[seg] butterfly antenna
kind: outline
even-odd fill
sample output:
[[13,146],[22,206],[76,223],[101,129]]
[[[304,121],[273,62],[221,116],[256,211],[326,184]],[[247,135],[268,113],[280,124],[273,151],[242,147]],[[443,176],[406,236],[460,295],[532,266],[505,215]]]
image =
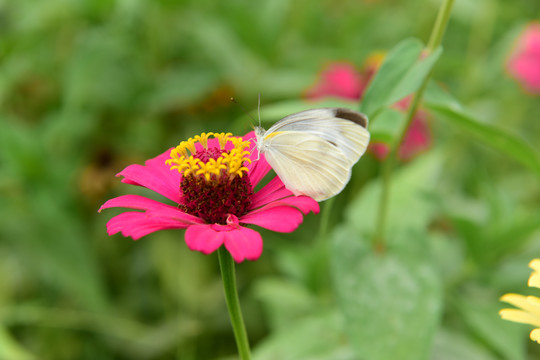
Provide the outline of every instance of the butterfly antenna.
[[260,108],[261,99],[261,95],[259,92],[258,97],[258,115],[259,123],[259,127],[262,127],[261,123]]
[[[256,121],[251,114],[247,111],[245,107],[241,104],[233,97],[231,97],[230,100],[237,105],[241,107],[250,119],[253,120],[254,123],[256,123]],[[253,123],[251,124],[252,128],[254,128]],[[259,125],[260,123],[260,117],[259,119]]]

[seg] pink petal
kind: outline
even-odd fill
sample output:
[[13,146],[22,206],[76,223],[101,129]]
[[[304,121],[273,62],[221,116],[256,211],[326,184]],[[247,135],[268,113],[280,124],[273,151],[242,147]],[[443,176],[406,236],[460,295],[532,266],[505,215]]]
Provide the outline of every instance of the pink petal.
[[[207,148],[216,148],[221,149],[221,147],[217,138],[209,137],[207,143]],[[195,147],[196,151],[201,151],[205,148],[198,142],[196,144],[195,142]],[[228,151],[227,147],[229,146],[225,146]]]
[[102,205],[98,211],[102,211],[103,209],[115,207],[121,207],[147,211],[145,216],[153,216],[167,218],[189,224],[194,224],[205,223],[200,218],[186,213],[180,209],[160,202],[137,195],[124,195],[119,197],[108,200],[105,204]]
[[251,131],[242,136],[243,141],[249,141],[250,143],[248,150],[249,152],[250,150],[250,155],[255,157],[257,159],[258,155],[256,143],[256,136],[255,131]]
[[296,207],[304,213],[307,214],[310,210],[317,214],[319,211],[319,206],[316,201],[306,196],[295,196],[287,189],[284,186],[280,179],[276,176],[264,187],[253,195],[250,213],[255,213],[271,207],[280,206],[289,206]]
[[412,95],[409,95],[395,103],[391,106],[399,110],[406,111],[409,107],[411,103],[412,99]]
[[514,77],[531,93],[540,93],[540,55],[536,56],[536,58],[531,57],[524,54],[522,54],[509,63],[509,70]]
[[156,157],[146,161],[144,166],[136,164],[130,165],[120,172],[117,176],[123,176],[122,182],[136,185],[148,188],[164,196],[177,203],[180,203],[181,193],[179,187],[181,175],[177,170],[170,170],[170,167],[164,163],[170,156],[172,148]]
[[241,223],[251,224],[259,226],[269,230],[280,232],[292,232],[303,222],[303,215],[298,209],[287,206],[281,206],[279,207],[274,207],[255,213],[249,213],[240,218]]
[[248,174],[253,190],[257,186],[262,179],[268,174],[271,169],[271,167],[266,160],[263,153],[259,159],[260,160],[254,160],[252,164],[248,167],[249,171]]
[[[207,148],[214,148],[221,149],[221,146],[219,142],[219,139],[213,137],[209,137],[207,141]],[[229,151],[233,149],[234,147],[233,143],[229,141],[225,145],[224,149]],[[198,142],[196,144],[195,142],[195,147],[196,151],[200,151],[204,149],[202,145]],[[237,137],[239,136],[234,136]]]
[[531,22],[524,30],[517,39],[517,40],[509,60],[506,65],[509,72],[527,91],[536,94],[540,94],[540,23],[536,22]]
[[320,209],[318,202],[311,198],[307,196],[293,196],[274,201],[266,205],[261,208],[253,210],[249,213],[256,213],[275,207],[287,206],[296,208],[305,214],[309,213],[311,211],[314,213],[319,213]]
[[258,259],[262,253],[263,247],[263,243],[261,235],[257,231],[244,227],[240,227],[234,230],[225,232],[225,246],[232,256],[235,261],[239,263],[247,259],[252,261]]
[[522,32],[518,39],[518,48],[532,52],[540,52],[540,22],[531,22]]
[[247,150],[250,154],[249,156],[250,160],[252,160],[251,164],[249,164],[245,165],[249,168],[254,165],[254,164],[259,157],[258,150],[256,144],[256,136],[254,131],[250,131],[242,137],[243,141],[248,141],[250,142],[249,146]]
[[290,190],[286,189],[282,181],[276,176],[271,180],[262,188],[253,195],[251,208],[257,208],[261,206],[265,205],[273,201],[281,199],[286,197],[293,196],[293,194]]
[[199,251],[205,254],[209,254],[218,249],[222,245],[225,240],[225,235],[223,232],[214,230],[212,224],[207,224],[205,225],[193,225],[188,227],[185,234],[185,241],[189,249],[193,251]]
[[376,159],[380,160],[384,160],[388,155],[390,151],[390,149],[388,145],[384,143],[380,142],[376,143],[370,143],[369,148],[370,152],[374,155]]
[[146,211],[148,216],[152,216],[166,218],[191,225],[201,224],[205,224],[204,220],[196,216],[186,213],[180,209],[172,207],[168,208],[163,206],[162,208],[158,208]]
[[254,131],[250,131],[241,138],[245,141],[250,141],[252,142],[250,146],[250,148],[254,146],[253,141],[256,138],[255,133]]
[[165,218],[153,217],[148,217],[146,213],[138,212],[126,212],[113,217],[107,224],[107,230],[109,235],[113,235],[119,232],[121,232],[124,237],[131,237],[135,240],[156,231],[168,229],[181,229],[186,228],[188,224]]
[[131,208],[131,209],[144,210],[156,209],[158,208],[167,207],[177,209],[177,208],[162,203],[152,199],[137,195],[123,195],[118,197],[111,199],[105,202],[100,208],[97,212],[101,212],[104,209],[116,207]]
[[199,251],[205,254],[209,254],[215,251],[223,244],[230,253],[235,261],[239,263],[245,260],[255,260],[259,258],[262,253],[263,244],[262,239],[259,233],[251,229],[240,226],[236,217],[231,216],[234,220],[228,223],[229,225],[210,224],[204,225],[194,225],[189,227],[186,231],[185,239],[186,243],[191,250]]
[[[225,150],[229,151],[233,149],[234,147],[233,143],[231,142],[227,142],[225,145]],[[219,143],[216,139],[217,144],[216,142],[216,147],[219,147]],[[237,137],[236,135],[235,137]]]
[[405,136],[399,150],[399,158],[404,161],[408,161],[419,154],[427,150],[431,145],[431,132],[427,120],[427,116],[425,112],[419,110],[415,116],[405,135]]
[[250,141],[249,148],[246,150],[250,152],[249,159],[252,161],[245,164],[248,169],[248,175],[253,188],[259,183],[270,170],[271,168],[262,154],[259,157],[259,153],[256,144],[256,139],[255,132],[251,131],[241,138],[245,141]]

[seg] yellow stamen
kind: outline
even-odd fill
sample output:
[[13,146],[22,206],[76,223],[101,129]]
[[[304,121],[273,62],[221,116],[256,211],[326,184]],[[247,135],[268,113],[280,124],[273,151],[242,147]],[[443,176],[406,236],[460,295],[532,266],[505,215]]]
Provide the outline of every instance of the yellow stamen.
[[[231,180],[236,176],[243,177],[244,172],[248,173],[248,169],[244,164],[252,162],[249,158],[250,152],[246,150],[249,148],[250,142],[237,137],[233,137],[231,133],[203,133],[180,143],[176,148],[171,150],[170,159],[166,160],[166,164],[172,169],[175,169],[184,176],[197,176],[205,179],[207,182],[213,179],[219,179],[222,175]],[[216,153],[210,154],[204,154],[197,156],[197,143],[203,147],[202,152],[207,151],[211,153],[212,150],[223,151],[216,159],[211,157],[205,162],[198,157],[216,156]],[[208,141],[211,137],[217,139],[219,144],[219,148],[208,148]],[[232,149],[224,151],[228,143],[233,145]]]

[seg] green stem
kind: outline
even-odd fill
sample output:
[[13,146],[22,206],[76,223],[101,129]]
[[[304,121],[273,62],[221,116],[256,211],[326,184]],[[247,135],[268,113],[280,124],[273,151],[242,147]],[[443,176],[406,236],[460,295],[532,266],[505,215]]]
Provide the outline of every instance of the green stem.
[[329,247],[330,243],[328,240],[330,224],[330,220],[334,203],[335,203],[336,197],[332,197],[323,203],[320,217],[320,221],[318,233],[315,239],[315,243],[310,249],[311,259],[312,263],[309,265],[313,268],[309,273],[308,284],[316,293],[320,294],[327,291],[329,289],[330,279]]
[[385,234],[389,200],[392,170],[394,165],[394,156],[390,153],[388,157],[383,163],[381,168],[382,184],[382,188],[380,198],[375,230],[373,240],[373,247],[378,251],[383,251],[385,242],[384,238]]
[[[426,48],[426,52],[429,54],[438,48],[441,44],[449,19],[454,0],[444,0],[444,1],[439,10],[436,21]],[[396,144],[392,147],[391,156],[395,157],[404,138],[407,130],[409,127],[413,119],[424,92],[428,85],[431,75],[431,71],[426,77],[418,91],[414,95],[412,99],[411,104],[408,109],[406,120],[406,124]]]
[[335,197],[332,197],[325,202],[323,206],[323,210],[321,216],[320,227],[319,225],[318,240],[321,241],[325,241],[322,239],[326,239],[328,234],[329,225],[329,221],[332,210],[333,205],[335,201]]
[[249,343],[241,311],[236,284],[234,261],[228,251],[223,246],[218,249],[218,255],[225,295],[228,310],[238,350],[239,356],[241,360],[249,360],[251,357]]
[[[424,92],[427,87],[431,72],[424,80],[418,91],[414,94],[406,116],[405,124],[400,135],[393,144],[390,144],[390,152],[382,167],[382,188],[376,226],[373,239],[373,245],[375,249],[384,249],[385,240],[386,222],[388,214],[388,204],[390,197],[391,180],[393,169],[395,166],[398,151],[408,129],[413,119]],[[447,26],[454,0],[444,0],[440,8],[429,40],[426,48],[426,52],[430,53],[437,49],[440,45]]]
[[443,4],[442,4],[440,9],[433,29],[427,46],[427,50],[431,52],[438,48],[442,41],[450,16],[454,0],[444,0]]

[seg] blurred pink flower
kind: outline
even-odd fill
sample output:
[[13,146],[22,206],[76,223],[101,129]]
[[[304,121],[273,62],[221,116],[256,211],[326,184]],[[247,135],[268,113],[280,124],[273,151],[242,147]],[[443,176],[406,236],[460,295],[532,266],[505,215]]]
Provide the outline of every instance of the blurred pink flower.
[[330,63],[327,68],[322,71],[320,75],[321,79],[312,87],[306,91],[305,96],[307,98],[313,100],[330,97],[336,97],[345,99],[356,100],[360,98],[365,88],[367,81],[363,78],[362,74],[358,73],[353,65],[345,62]]
[[[328,97],[335,97],[353,100],[358,100],[362,98],[363,94],[371,79],[375,74],[384,57],[382,53],[375,53],[368,58],[361,72],[357,71],[353,65],[343,62],[337,62],[329,64],[320,74],[320,79],[310,88],[305,93],[306,99],[315,100]],[[420,109],[415,115],[411,124],[406,133],[398,153],[399,160],[404,161],[410,160],[422,152],[426,151],[431,145],[431,134],[428,121],[429,115],[424,111]],[[388,144],[374,141],[369,146],[369,150],[377,159],[382,160],[389,154],[389,148]],[[394,107],[400,110],[406,111],[410,103],[410,97],[407,97],[394,104]]]
[[540,94],[540,22],[533,22],[527,26],[517,39],[514,48],[511,53],[507,65],[507,69],[512,76],[529,92],[533,94]]
[[[429,116],[427,112],[421,109],[418,109],[406,133],[398,153],[399,158],[404,161],[408,161],[430,148],[432,140],[431,133],[428,120]],[[401,110],[406,111],[410,104],[412,98],[409,96],[395,103],[394,107]]]
[[116,207],[135,209],[115,216],[107,223],[108,234],[113,235],[119,232],[136,240],[155,231],[169,229],[186,229],[185,240],[189,248],[208,255],[224,245],[236,262],[259,259],[263,246],[261,234],[246,226],[255,225],[277,232],[293,232],[303,220],[303,215],[311,211],[318,213],[320,205],[314,200],[305,196],[294,196],[276,176],[258,191],[254,189],[271,168],[262,155],[259,157],[256,147],[251,140],[256,136],[251,132],[242,137],[234,137],[230,134],[205,133],[188,140],[156,157],[146,161],[144,166],[136,164],[127,167],[116,176],[123,176],[122,182],[147,188],[160,194],[172,201],[173,206],[138,195],[123,195],[107,201],[99,210]]

